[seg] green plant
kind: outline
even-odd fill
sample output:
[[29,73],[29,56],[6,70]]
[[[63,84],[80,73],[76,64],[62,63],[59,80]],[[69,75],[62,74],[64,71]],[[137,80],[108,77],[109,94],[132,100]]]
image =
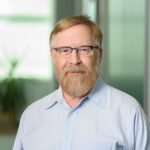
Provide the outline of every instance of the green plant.
[[17,117],[20,111],[22,110],[25,103],[25,97],[24,93],[23,80],[18,78],[15,78],[15,72],[20,62],[16,57],[13,57],[9,59],[8,60],[9,67],[8,72],[6,78],[1,81],[0,92],[0,109],[1,113],[2,113],[6,116],[7,116],[9,120],[12,125],[16,125],[17,123]]

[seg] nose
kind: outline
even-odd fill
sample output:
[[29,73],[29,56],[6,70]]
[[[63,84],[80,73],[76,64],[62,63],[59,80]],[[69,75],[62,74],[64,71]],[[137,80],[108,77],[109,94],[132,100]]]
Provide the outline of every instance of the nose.
[[77,50],[74,49],[71,54],[69,59],[70,61],[69,60],[70,64],[72,64],[77,65],[81,63],[80,55],[79,55]]

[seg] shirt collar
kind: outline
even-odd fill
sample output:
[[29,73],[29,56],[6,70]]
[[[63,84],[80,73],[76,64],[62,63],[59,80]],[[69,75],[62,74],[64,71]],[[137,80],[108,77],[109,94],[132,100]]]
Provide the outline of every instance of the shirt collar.
[[[106,102],[105,98],[106,92],[106,86],[101,77],[98,77],[97,81],[96,82],[94,87],[89,94],[90,95],[88,95],[82,100],[88,99],[92,102],[93,102],[97,105],[103,108],[105,108]],[[49,96],[49,100],[47,104],[46,105],[46,109],[48,109],[52,107],[57,103],[63,104],[65,100],[64,99],[62,92],[62,88],[60,86],[53,94],[51,98]]]
[[[64,102],[63,94],[62,94],[62,88],[60,87],[54,92],[51,97],[49,97],[49,100],[48,103],[46,104],[46,109],[48,109],[54,106],[55,104],[59,103],[62,104]],[[50,95],[51,95],[51,94]]]
[[96,104],[97,105],[103,108],[105,108],[106,104],[106,85],[102,79],[102,77],[99,77],[97,80],[95,85],[91,92],[90,92],[88,96],[89,100],[90,100]]

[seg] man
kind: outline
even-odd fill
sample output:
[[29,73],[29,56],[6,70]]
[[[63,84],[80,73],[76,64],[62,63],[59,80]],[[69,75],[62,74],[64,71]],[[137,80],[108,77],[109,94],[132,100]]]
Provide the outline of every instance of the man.
[[22,115],[13,150],[150,150],[150,128],[149,123],[141,107],[136,100],[132,97],[104,83],[99,73],[99,67],[102,57],[102,48],[101,50],[102,34],[98,26],[87,17],[85,16],[75,16],[63,19],[57,23],[50,36],[51,56],[55,71],[55,74],[60,86],[56,91],[29,106]]

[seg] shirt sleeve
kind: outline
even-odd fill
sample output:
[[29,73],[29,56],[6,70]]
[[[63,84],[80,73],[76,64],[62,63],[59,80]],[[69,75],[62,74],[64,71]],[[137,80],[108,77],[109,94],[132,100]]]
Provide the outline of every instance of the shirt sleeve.
[[149,121],[144,112],[142,108],[139,105],[138,110],[135,116],[134,121],[134,137],[135,143],[134,147],[136,147],[133,149],[138,150],[150,150],[150,125]]

